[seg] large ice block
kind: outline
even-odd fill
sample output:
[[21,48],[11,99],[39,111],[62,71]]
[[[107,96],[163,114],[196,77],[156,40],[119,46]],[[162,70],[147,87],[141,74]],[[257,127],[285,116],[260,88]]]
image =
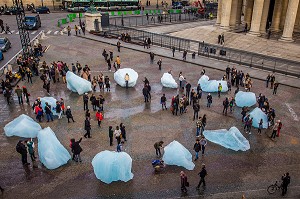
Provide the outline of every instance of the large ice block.
[[42,97],[44,98],[40,98],[41,102],[42,109],[45,111],[45,104],[47,101],[48,105],[52,106],[51,107],[51,110],[53,114],[54,115],[58,115],[58,113],[56,113],[56,102],[57,100],[55,98],[51,97]]
[[227,92],[228,90],[227,81],[219,80],[209,80],[209,77],[206,75],[202,75],[198,82],[198,84],[200,84],[203,91],[208,92],[218,92],[218,87],[220,82],[222,86],[222,91],[220,92]]
[[120,85],[122,87],[126,87],[125,76],[127,72],[129,76],[128,87],[134,87],[136,84],[138,77],[138,73],[132,69],[130,68],[124,68],[117,70],[114,74],[114,79],[118,85]]
[[38,133],[38,150],[39,158],[40,160],[47,169],[55,169],[67,163],[71,158],[70,154],[69,153],[65,147],[60,143],[55,134],[51,129],[52,128],[48,127],[41,130]]
[[237,106],[240,107],[250,107],[256,104],[256,98],[255,93],[251,92],[247,92],[239,91],[235,96],[235,101]]
[[171,88],[177,88],[178,86],[178,85],[173,77],[170,73],[164,73],[162,77],[161,78],[161,83],[164,87]]
[[252,126],[258,128],[260,120],[263,119],[263,128],[268,128],[268,120],[267,115],[259,108],[257,107],[248,114],[250,114],[250,118],[253,118],[252,122]]
[[203,133],[207,140],[220,145],[226,148],[231,149],[235,151],[242,150],[240,151],[245,151],[250,149],[250,145],[249,142],[241,133],[236,127],[231,127],[228,131],[227,129],[211,130],[205,130]]
[[92,91],[91,82],[87,81],[87,80],[80,77],[74,74],[73,72],[69,71],[68,71],[66,75],[67,87],[67,88],[73,92],[77,92],[80,96],[81,95],[90,91]]
[[192,161],[192,155],[183,145],[178,142],[174,140],[164,148],[164,153],[163,158],[162,158],[166,165],[174,165],[181,166],[189,170],[193,170],[195,166],[195,165]]
[[117,152],[105,150],[99,153],[94,157],[92,161],[92,165],[94,169],[94,172],[97,178],[105,183],[109,184],[114,181],[118,181],[120,180],[126,182],[132,179],[133,177],[133,173],[131,172],[132,166],[132,158],[125,152]]
[[4,129],[5,133],[5,135],[9,137],[12,136],[17,136],[25,138],[33,138],[37,137],[38,132],[42,129],[41,126],[30,117],[24,114],[23,114],[16,118],[12,121],[5,125]]

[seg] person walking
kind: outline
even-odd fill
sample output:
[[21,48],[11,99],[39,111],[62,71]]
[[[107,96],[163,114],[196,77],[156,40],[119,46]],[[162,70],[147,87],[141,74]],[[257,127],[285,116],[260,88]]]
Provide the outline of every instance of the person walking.
[[109,136],[110,146],[114,145],[113,144],[113,138],[114,132],[111,125],[110,127],[109,125]]
[[206,175],[207,177],[207,171],[206,170],[204,162],[202,165],[202,170],[197,174],[200,176],[200,180],[197,187],[196,188],[198,191],[200,187],[203,182],[203,187],[207,186],[206,185],[205,180]]
[[26,146],[25,146],[23,141],[21,140],[17,143],[16,147],[16,151],[21,154],[22,159],[21,157],[21,159],[24,166],[26,166],[30,164],[30,163],[27,162],[27,151]]
[[186,61],[187,51],[185,49],[183,52],[183,60]]
[[181,191],[185,193],[187,193],[187,188],[185,187],[189,186],[189,183],[188,183],[186,174],[182,171],[180,172],[181,186]]
[[116,59],[117,69],[120,69],[121,61],[119,56],[118,55]]
[[200,110],[200,105],[198,99],[195,104],[194,102],[193,108],[194,112],[193,121],[198,118],[198,114]]
[[274,74],[271,74],[270,81],[271,85],[270,89],[271,88],[272,90],[275,82],[275,78]]
[[212,97],[210,93],[209,93],[207,97],[207,106],[209,109],[212,103]]
[[74,26],[76,37],[78,34],[78,28],[76,24],[75,27]]
[[119,126],[116,126],[116,128],[114,132],[114,135],[117,141],[118,146],[119,145],[121,141],[121,129],[120,131]]
[[172,54],[174,58],[175,55],[175,47],[173,45],[172,50]]
[[190,98],[191,85],[188,81],[185,86],[186,90],[186,95],[188,102]]
[[282,196],[284,196],[287,192],[287,188],[290,183],[290,176],[288,172],[282,176]]
[[152,65],[154,61],[154,57],[156,55],[152,52],[150,52],[150,62]]
[[205,150],[207,143],[207,141],[205,137],[203,136],[202,136],[200,141],[202,153],[202,156],[204,156]]
[[47,102],[46,101],[44,109],[46,114],[47,120],[48,123],[51,118],[51,121],[53,121],[53,116],[51,108],[51,105],[47,104],[49,103]]
[[164,109],[165,107],[165,110],[167,110],[166,103],[167,100],[164,93],[163,96],[162,96],[160,101],[162,108],[163,111]]
[[127,141],[126,136],[126,132],[125,125],[122,123],[120,123],[120,127],[122,138],[125,140],[123,141]]
[[32,76],[33,76],[31,71],[29,67],[27,67],[25,72],[27,76],[28,84],[30,82],[32,85]]
[[204,114],[202,118],[202,132],[204,132],[206,126],[207,120],[206,114]]
[[62,111],[61,104],[58,100],[56,103],[56,107],[55,108],[56,112],[58,115],[58,119],[61,119],[62,117]]
[[268,88],[271,76],[271,74],[268,74],[267,78],[266,76],[266,88]]
[[117,47],[119,53],[120,52],[121,44],[119,40],[117,43]]
[[72,113],[70,107],[71,106],[67,106],[66,114],[68,121],[69,124],[71,122],[69,121],[71,118],[73,122],[75,122],[73,118]]
[[258,134],[261,135],[261,131],[263,127],[263,119],[261,119],[258,125]]
[[274,138],[276,137],[279,124],[278,121],[274,124],[272,133],[270,138],[272,139],[276,139]]
[[23,93],[23,94],[25,98],[27,103],[29,104],[29,97],[30,95],[26,87],[24,86],[22,87],[23,91],[22,89]]
[[160,71],[161,69],[162,63],[162,59],[159,59],[157,63],[157,64],[159,68]]
[[235,103],[235,99],[232,97],[229,103],[230,110],[231,114],[234,109]]
[[282,123],[279,119],[277,122],[278,122],[277,135],[275,136],[279,137],[281,128],[282,128]]
[[129,74],[127,72],[124,78],[126,86],[126,89],[128,89],[128,83],[130,79]]
[[74,159],[76,162],[80,161],[78,162],[82,162],[80,154],[83,150],[82,149],[80,145],[80,143],[82,140],[82,138],[81,138],[77,141],[74,140],[76,139],[72,139],[72,151],[74,155]]
[[200,141],[197,137],[196,142],[196,144],[195,142],[193,149],[194,147],[195,153],[195,157],[194,161],[196,161],[199,157],[198,156],[201,149],[201,144],[198,142]]
[[101,127],[101,123],[103,119],[103,115],[101,111],[100,112],[100,108],[96,113],[96,118],[98,122],[98,126]]
[[202,119],[203,118],[199,117],[196,123],[196,137],[200,137],[200,133],[202,136]]
[[277,91],[279,84],[280,83],[276,82],[274,84],[273,95],[276,95],[277,93]]
[[220,99],[220,94],[222,90],[222,86],[221,83],[219,83],[218,88],[218,96]]
[[13,33],[10,31],[10,27],[6,24],[5,29],[5,34],[8,34],[8,31],[11,35]]
[[23,97],[22,96],[23,92],[21,88],[20,88],[18,84],[16,90],[15,88],[15,92],[17,95],[19,104],[23,104]]
[[90,118],[88,117],[86,117],[84,125],[84,127],[86,131],[86,133],[84,135],[85,138],[88,138],[86,137],[91,138],[90,132],[91,130]]
[[151,40],[150,37],[148,37],[147,42],[148,45],[147,48],[150,48],[151,44]]
[[161,148],[163,148],[163,146],[164,142],[162,141],[158,141],[160,142],[156,142],[154,145],[154,149],[155,147],[157,157],[161,157]]
[[67,33],[69,37],[71,34],[71,27],[69,26],[67,26]]
[[149,102],[149,98],[148,100],[149,95],[149,91],[147,86],[145,84],[144,87],[142,90],[142,91],[144,98],[144,102]]
[[229,101],[227,97],[226,97],[224,101],[223,102],[223,115],[224,113],[226,117],[227,114],[227,112],[229,105]]
[[88,102],[89,100],[88,93],[85,93],[83,96],[84,110],[87,110],[88,108]]

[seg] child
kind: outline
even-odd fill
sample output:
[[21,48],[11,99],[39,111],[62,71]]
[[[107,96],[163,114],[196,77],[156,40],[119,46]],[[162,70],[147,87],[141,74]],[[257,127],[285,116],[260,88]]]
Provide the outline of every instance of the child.
[[122,144],[121,143],[117,145],[117,152],[121,152],[122,150]]

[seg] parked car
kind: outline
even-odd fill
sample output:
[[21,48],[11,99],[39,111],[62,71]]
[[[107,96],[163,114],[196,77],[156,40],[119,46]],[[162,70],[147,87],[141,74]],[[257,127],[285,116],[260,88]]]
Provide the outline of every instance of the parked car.
[[40,16],[38,15],[34,16],[27,16],[25,17],[25,21],[24,23],[27,30],[31,30],[36,29],[36,30],[41,27],[41,23]]
[[[17,9],[16,7],[11,7],[6,9],[5,9],[3,14],[8,15],[16,15]],[[24,12],[24,10],[21,10],[21,12]]]
[[8,38],[4,37],[5,38],[0,38],[0,51],[2,52],[6,52],[10,47],[11,49],[11,44]]
[[4,58],[2,51],[0,51],[0,60],[3,60]]
[[49,14],[50,13],[50,9],[48,7],[44,6],[43,7],[39,7],[32,10],[32,13],[43,14]]

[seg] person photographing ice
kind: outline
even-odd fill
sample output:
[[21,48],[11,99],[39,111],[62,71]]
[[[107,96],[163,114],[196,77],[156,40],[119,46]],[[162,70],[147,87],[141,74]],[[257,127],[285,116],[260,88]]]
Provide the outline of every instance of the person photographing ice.
[[125,79],[126,87],[127,90],[128,88],[128,83],[130,79],[129,75],[128,74],[127,72],[124,79]]

